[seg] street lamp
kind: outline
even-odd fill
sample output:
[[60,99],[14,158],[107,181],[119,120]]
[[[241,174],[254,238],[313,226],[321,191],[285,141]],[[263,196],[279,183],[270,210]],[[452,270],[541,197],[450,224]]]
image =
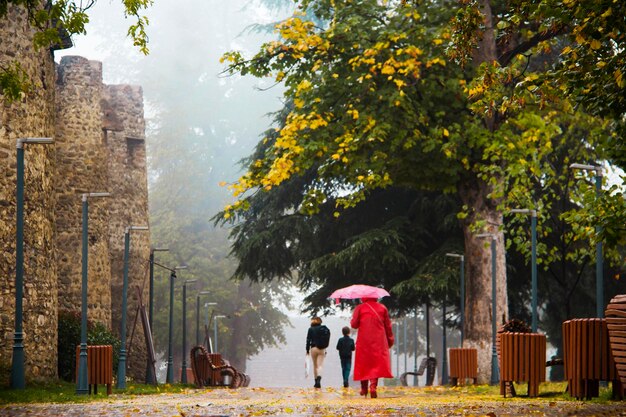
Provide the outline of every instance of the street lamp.
[[106,197],[110,196],[110,193],[104,192],[97,192],[95,193],[86,193],[82,194],[82,256],[81,311],[81,338],[78,373],[76,394],[89,394],[88,384],[87,355],[87,311],[88,307],[87,303],[88,299],[88,198]]
[[173,319],[174,297],[174,281],[176,278],[176,271],[186,269],[188,266],[178,266],[171,270],[170,271],[170,283],[169,306],[169,315],[168,338],[168,358],[167,362],[166,383],[174,383],[173,355]]
[[442,349],[443,353],[442,364],[442,384],[447,386],[448,382],[448,371],[447,366],[448,368],[447,357],[447,346],[446,323],[445,324],[446,317],[446,301],[444,296],[444,300],[442,308],[442,314],[443,318],[442,325]]
[[531,215],[531,293],[532,322],[531,326],[533,334],[537,332],[538,323],[537,310],[537,258],[536,254],[537,240],[537,235],[536,231],[537,227],[537,210],[531,209],[513,209],[509,212],[522,214]]
[[[160,251],[169,251],[169,248],[151,248],[149,258],[149,320],[148,318],[149,323],[150,331],[153,332],[153,324],[154,292],[154,253]],[[156,375],[153,375],[153,367],[150,362],[150,358],[147,359],[146,376],[146,384],[156,384]]]
[[[201,344],[199,340],[200,338],[199,321],[200,323],[200,298],[202,295],[206,295],[210,294],[210,291],[201,291],[197,294],[196,299],[196,346]],[[214,303],[210,303],[214,305],[216,304]]]
[[125,228],[124,239],[124,257],[123,276],[121,328],[120,332],[121,340],[117,376],[117,382],[116,387],[119,389],[125,389],[126,367],[126,326],[128,279],[130,243],[130,232],[134,230],[141,231],[146,231],[150,229],[146,226],[129,226]]
[[492,386],[499,382],[499,374],[496,347],[496,309],[497,305],[496,300],[496,241],[497,237],[495,234],[487,233],[475,235],[479,238],[490,238],[491,240],[492,273],[492,353],[491,374],[491,378],[490,382]]
[[461,347],[463,346],[464,336],[465,309],[465,290],[464,267],[464,255],[453,253],[446,253],[445,256],[456,258],[460,258],[460,299],[461,303],[460,306],[461,312],[460,316],[461,326]]
[[[602,231],[602,226],[596,226],[596,236],[598,236],[598,240],[596,244],[596,291],[597,311],[596,315],[599,319],[604,317],[604,304],[603,297],[604,299],[603,276],[603,245],[599,238]],[[577,169],[595,172],[595,176],[596,196],[599,196],[601,192],[602,182],[602,177],[603,175],[601,166],[572,163],[569,167],[573,169]]]
[[218,328],[217,319],[221,318],[225,318],[228,316],[222,315],[215,315],[214,318],[214,330],[215,348],[215,352],[213,353],[218,353]]
[[186,354],[187,350],[186,337],[186,332],[187,328],[186,321],[186,292],[187,284],[197,282],[197,279],[191,279],[189,280],[185,280],[183,284],[183,294],[182,292],[183,300],[182,304],[183,308],[182,314],[183,338],[183,350],[181,372],[181,383],[187,384],[187,369]]
[[15,320],[14,339],[12,355],[12,364],[10,384],[11,388],[18,389],[25,389],[25,381],[23,333],[23,297],[24,263],[23,249],[24,233],[24,145],[28,143],[31,144],[50,144],[55,141],[51,138],[19,138],[16,142],[17,151],[16,158],[16,248],[15,307]]
[[[215,313],[215,307],[213,309],[211,313],[211,315],[209,315],[209,311],[208,307],[210,306],[216,306],[219,304],[215,302],[209,302],[205,303],[205,307],[207,307],[206,316],[206,331],[208,332],[210,328],[213,317]],[[211,339],[207,333],[207,349],[209,353],[214,353],[212,344]]]
[[[414,375],[413,382],[414,386],[418,386],[417,375],[417,306],[414,311],[414,318],[413,322],[414,326],[413,332],[414,354],[414,371],[413,369]],[[427,335],[428,333],[428,317],[426,317]],[[428,352],[428,336],[427,339],[427,359],[429,355]]]

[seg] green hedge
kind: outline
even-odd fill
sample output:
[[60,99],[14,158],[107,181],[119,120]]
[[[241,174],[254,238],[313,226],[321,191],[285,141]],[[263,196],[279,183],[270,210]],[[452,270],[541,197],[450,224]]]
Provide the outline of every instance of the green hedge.
[[[58,370],[59,378],[68,381],[75,381],[75,376],[76,346],[80,345],[80,339],[81,323],[80,312],[70,311],[60,311],[58,319]],[[88,345],[113,345],[113,365],[114,373],[117,368],[118,359],[121,342],[118,337],[113,334],[101,323],[94,323],[88,320],[87,329],[87,339]]]

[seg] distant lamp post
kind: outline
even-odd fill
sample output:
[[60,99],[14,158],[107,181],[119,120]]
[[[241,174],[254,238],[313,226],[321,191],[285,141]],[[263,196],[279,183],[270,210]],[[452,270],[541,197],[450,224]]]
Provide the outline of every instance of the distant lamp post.
[[50,144],[55,141],[51,138],[19,138],[16,142],[17,151],[16,158],[16,259],[15,296],[15,320],[14,339],[12,355],[12,365],[10,381],[10,387],[14,389],[25,389],[25,363],[23,339],[23,308],[24,262],[23,249],[24,235],[24,144]]
[[102,192],[97,193],[86,193],[82,194],[82,259],[81,316],[81,340],[77,383],[76,394],[89,394],[88,384],[87,355],[87,325],[88,293],[88,198],[106,197],[110,196],[110,193]]
[[197,282],[197,279],[192,279],[188,280],[185,280],[183,284],[183,300],[182,304],[183,308],[182,314],[183,338],[182,344],[183,342],[182,351],[183,349],[181,372],[181,383],[187,384],[187,363],[186,359],[187,351],[187,347],[186,336],[187,332],[186,311],[186,294],[187,284]]
[[445,256],[456,258],[460,259],[460,309],[461,335],[461,347],[463,346],[464,336],[465,309],[465,290],[464,267],[464,255],[453,253],[446,253]]
[[[149,308],[148,313],[149,315],[148,319],[151,332],[154,332],[153,327],[154,294],[154,267],[155,263],[154,258],[154,253],[161,251],[169,251],[169,248],[151,248],[149,258]],[[147,361],[146,374],[146,384],[156,384],[156,375],[153,374],[153,368],[151,365],[149,357]]]
[[[215,313],[215,307],[219,304],[215,302],[208,302],[204,304],[206,308],[207,306],[206,315],[206,326],[207,332],[209,331],[211,324],[213,316]],[[207,334],[207,349],[209,353],[215,353],[213,349],[213,345],[210,337]],[[209,315],[209,308],[207,307],[213,306],[213,309],[211,313],[211,315]]]
[[214,334],[215,348],[215,352],[213,353],[218,353],[218,323],[217,323],[219,318],[227,318],[227,316],[223,315],[215,315],[214,318]]
[[[208,295],[212,293],[209,291],[201,291],[197,294],[196,299],[196,346],[201,344],[200,343],[200,325],[199,327],[200,319],[200,299],[202,295]],[[211,303],[214,304],[216,303]]]
[[496,295],[496,242],[497,237],[495,234],[487,233],[475,235],[479,238],[490,238],[491,240],[492,273],[492,352],[491,375],[490,383],[495,386],[499,381],[499,373],[496,348],[496,332],[497,334],[496,325],[497,317],[496,312],[497,310]]
[[[599,319],[604,317],[604,305],[603,264],[603,245],[599,238],[596,244],[596,293],[597,311],[596,315]],[[599,196],[601,192],[602,182],[602,177],[603,175],[601,166],[580,164],[578,163],[572,163],[569,167],[573,169],[577,169],[595,172],[595,177],[596,195]],[[602,231],[602,226],[596,226],[596,234],[598,238]]]
[[[414,355],[414,370],[413,368],[414,375],[413,382],[414,386],[418,386],[417,375],[417,306],[414,311],[414,318],[413,322],[414,326],[413,333]],[[428,333],[428,317],[426,317],[427,335]],[[429,355],[428,348],[428,336],[427,339],[427,359]],[[426,304],[426,308],[428,308],[428,304]]]
[[176,273],[177,270],[182,270],[187,268],[187,266],[178,266],[171,270],[170,271],[170,282],[169,305],[169,314],[168,337],[168,353],[166,379],[166,383],[172,384],[174,381],[173,354],[173,320],[174,298],[174,282],[177,276]]
[[126,331],[127,301],[128,281],[129,263],[130,241],[130,231],[146,231],[150,229],[146,226],[129,226],[125,229],[124,238],[124,255],[123,278],[121,322],[121,328],[120,332],[121,338],[116,387],[119,389],[125,389],[126,387],[125,381],[126,377]]
[[537,210],[531,209],[511,209],[511,213],[525,214],[531,216],[531,291],[531,299],[532,321],[531,327],[533,334],[537,332],[538,325],[537,300],[538,297],[537,292],[537,255],[536,251],[537,245]]

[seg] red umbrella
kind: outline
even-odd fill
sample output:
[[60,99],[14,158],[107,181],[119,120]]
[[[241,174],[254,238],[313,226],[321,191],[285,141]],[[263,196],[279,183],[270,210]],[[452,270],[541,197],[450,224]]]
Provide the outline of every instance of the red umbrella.
[[331,294],[329,298],[338,300],[339,299],[347,299],[370,298],[379,298],[390,295],[385,289],[368,285],[358,284],[338,289]]

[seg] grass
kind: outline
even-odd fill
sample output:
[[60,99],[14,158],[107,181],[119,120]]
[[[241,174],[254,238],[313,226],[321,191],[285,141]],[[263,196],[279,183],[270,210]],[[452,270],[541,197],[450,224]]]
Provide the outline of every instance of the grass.
[[[51,403],[83,403],[104,400],[108,398],[106,394],[106,386],[102,385],[98,386],[98,395],[76,395],[76,384],[72,382],[59,381],[59,382],[40,384],[31,384],[22,390],[17,390],[11,389],[7,386],[0,387],[0,405],[5,404]],[[150,395],[168,393],[180,393],[194,388],[194,385],[184,384],[161,384],[157,386],[142,384],[128,384],[126,389],[119,389],[113,388],[112,395]]]

